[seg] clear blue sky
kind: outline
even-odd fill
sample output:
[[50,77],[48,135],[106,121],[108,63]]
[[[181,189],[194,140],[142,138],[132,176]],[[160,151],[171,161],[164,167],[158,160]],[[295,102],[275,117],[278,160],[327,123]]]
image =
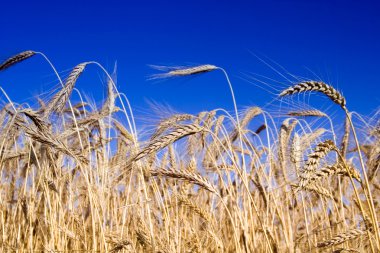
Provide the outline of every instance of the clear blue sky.
[[[344,93],[348,101],[349,108],[367,115],[380,105],[380,20],[379,16],[380,6],[378,1],[196,1],[61,1],[24,1],[2,1],[0,9],[0,60],[4,59],[13,54],[28,49],[44,52],[53,62],[59,71],[66,71],[81,62],[91,60],[98,61],[111,71],[115,61],[118,61],[118,84],[120,91],[125,92],[134,107],[139,110],[146,106],[146,99],[168,104],[180,111],[193,112],[220,107],[232,109],[228,87],[220,71],[197,77],[156,82],[146,81],[147,76],[158,72],[149,68],[147,64],[165,65],[214,64],[225,68],[231,76],[239,106],[263,105],[272,99],[270,95],[241,79],[247,73],[257,73],[278,80],[283,80],[249,52],[266,56],[282,65],[289,72],[315,79],[309,69]],[[21,102],[58,84],[51,71],[41,57],[37,57],[0,74],[0,84],[14,100]],[[94,67],[90,67],[79,80],[77,88],[95,99],[101,99],[105,91],[104,76]]]

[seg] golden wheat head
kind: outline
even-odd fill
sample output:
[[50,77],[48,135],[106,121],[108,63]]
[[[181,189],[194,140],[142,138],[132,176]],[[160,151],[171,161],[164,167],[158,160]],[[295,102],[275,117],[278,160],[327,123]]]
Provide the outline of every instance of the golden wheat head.
[[279,96],[281,97],[289,95],[291,95],[304,92],[313,91],[320,92],[324,94],[328,97],[334,102],[342,107],[343,109],[346,108],[346,101],[344,97],[337,90],[331,86],[323,82],[317,81],[304,81],[288,88],[281,92]]

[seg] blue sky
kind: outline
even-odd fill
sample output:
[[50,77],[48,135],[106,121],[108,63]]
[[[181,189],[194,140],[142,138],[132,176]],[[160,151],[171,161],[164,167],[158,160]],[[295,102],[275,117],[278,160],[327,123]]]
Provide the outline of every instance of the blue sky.
[[[338,88],[347,97],[349,109],[365,114],[373,112],[380,104],[379,74],[380,62],[380,33],[379,2],[361,1],[165,1],[69,1],[54,2],[50,1],[2,1],[0,11],[0,59],[4,59],[13,54],[29,49],[44,52],[63,75],[78,63],[90,60],[96,60],[112,72],[114,61],[118,62],[118,89],[126,94],[137,112],[148,111],[147,101],[165,103],[180,111],[193,113],[218,107],[233,109],[227,84],[221,72],[214,72],[191,78],[154,81],[146,81],[149,75],[158,73],[147,64],[168,65],[214,64],[226,69],[230,76],[235,90],[239,107],[255,105],[261,106],[272,100],[273,96],[244,79],[250,75],[259,74],[283,83],[284,88],[290,84],[255,56],[254,53],[267,61],[273,60],[285,69],[281,69],[273,63],[269,64],[282,73],[288,72],[312,79],[320,78]],[[57,85],[57,81],[46,63],[39,56],[0,74],[0,84],[15,101],[22,102]],[[95,100],[102,99],[105,89],[104,75],[92,65],[78,81],[77,88]]]

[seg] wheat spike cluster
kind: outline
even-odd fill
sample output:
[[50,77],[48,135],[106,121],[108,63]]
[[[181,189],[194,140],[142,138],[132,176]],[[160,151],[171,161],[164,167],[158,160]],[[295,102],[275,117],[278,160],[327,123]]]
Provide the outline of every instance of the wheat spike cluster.
[[[278,103],[287,104],[290,108],[277,107],[279,113],[272,113],[265,107],[237,108],[232,86],[225,70],[212,64],[189,67],[168,68],[165,73],[154,75],[154,78],[184,78],[196,75],[207,75],[212,71],[223,74],[230,86],[235,112],[219,109],[194,113],[175,112],[163,115],[149,115],[158,119],[146,124],[136,122],[131,105],[125,95],[119,92],[114,74],[110,74],[97,62],[84,62],[75,66],[65,78],[61,78],[56,70],[58,89],[50,94],[38,97],[30,104],[10,100],[3,89],[0,112],[0,252],[245,252],[292,252],[380,252],[379,216],[380,212],[380,115],[356,117],[348,109],[345,97],[331,85],[320,81],[304,80],[286,84],[276,98]],[[90,65],[97,66],[106,80],[106,98],[95,105],[79,96],[76,87]],[[0,75],[26,62],[34,65],[32,58],[48,59],[42,53],[28,50],[11,57],[0,63]],[[291,108],[297,94],[313,96],[313,92],[324,95],[316,98],[332,104],[327,110],[310,106]]]

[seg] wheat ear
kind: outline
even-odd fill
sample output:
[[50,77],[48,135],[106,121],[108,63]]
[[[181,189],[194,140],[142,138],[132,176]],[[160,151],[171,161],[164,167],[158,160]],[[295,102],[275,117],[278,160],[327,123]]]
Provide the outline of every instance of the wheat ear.
[[178,179],[190,182],[191,183],[195,184],[209,191],[218,195],[218,193],[214,186],[207,179],[196,173],[188,171],[169,170],[163,169],[159,169],[157,170],[151,170],[150,172],[152,176],[159,176],[159,175]]
[[[174,77],[185,76],[194,75],[198,74],[212,71],[218,69],[218,67],[210,64],[203,64],[205,65],[201,65],[187,68],[183,67],[175,68],[171,68],[174,69],[166,73],[153,75],[151,79],[161,78]],[[166,67],[152,66],[154,68],[160,69],[162,70],[166,68],[167,69]]]
[[63,88],[56,94],[54,96],[46,107],[45,112],[44,110],[45,117],[49,115],[53,112],[61,112],[65,106],[70,96],[76,82],[78,78],[84,70],[84,69],[87,64],[88,63],[81,63],[76,66],[72,71],[66,80],[66,81]]
[[174,126],[179,122],[189,120],[193,118],[194,116],[190,114],[176,114],[159,122],[158,126],[156,128],[155,132],[152,134],[151,139],[152,140],[156,138],[166,131],[169,128]]
[[309,183],[311,178],[315,172],[318,166],[320,160],[326,156],[330,151],[337,150],[336,146],[332,140],[327,140],[323,142],[322,142],[317,145],[315,149],[312,153],[308,155],[308,159],[304,167],[304,171],[302,173],[301,172],[299,185],[301,188],[307,186]]
[[300,189],[306,190],[311,192],[315,192],[316,194],[321,195],[325,197],[333,199],[333,197],[329,190],[325,188],[320,184],[316,183],[312,184],[308,184],[304,186],[301,187],[299,184],[290,184],[291,187],[295,188],[295,192],[296,192]]
[[197,74],[202,73],[209,72],[213,70],[217,69],[217,67],[213,65],[207,64],[203,65],[201,65],[193,67],[177,69],[169,72],[167,73],[171,76],[184,76]]
[[36,53],[36,52],[29,50],[20,53],[9,58],[0,64],[0,71],[3,71],[8,68],[29,58],[35,55]]
[[176,141],[186,136],[194,134],[199,132],[203,130],[204,129],[200,126],[195,124],[192,124],[188,125],[182,125],[178,127],[173,131],[166,135],[160,137],[153,140],[134,157],[128,162],[130,163],[135,162],[141,159],[147,155],[162,149],[163,148]]
[[179,203],[187,207],[192,211],[197,214],[201,217],[208,222],[211,222],[212,220],[212,215],[207,211],[200,207],[194,203],[188,198],[182,195],[176,195],[176,196],[178,199]]
[[328,240],[317,243],[317,247],[319,248],[330,247],[341,244],[347,241],[355,239],[366,234],[367,233],[363,231],[358,229],[353,229],[348,231],[337,235],[333,237]]
[[348,117],[352,116],[351,115],[350,113],[349,115],[345,120],[345,130],[344,134],[342,138],[341,145],[341,153],[344,158],[346,157],[347,149],[349,144],[350,126]]
[[324,113],[318,110],[304,110],[300,111],[291,111],[287,113],[288,116],[299,117],[308,117],[312,116],[319,117],[326,117],[328,116]]
[[[346,169],[344,164],[340,163],[335,164],[327,166],[315,172],[310,178],[311,181],[318,180],[328,177],[332,175],[338,175],[349,176],[347,169]],[[359,173],[355,168],[348,166],[347,167],[351,176],[359,182],[361,182],[360,174]]]
[[315,81],[305,81],[292,86],[285,90],[281,92],[279,96],[284,97],[282,96],[292,95],[298,93],[310,91],[314,91],[323,93],[324,94],[337,104],[339,104],[344,110],[346,107],[346,101],[344,97],[335,89],[331,86],[323,82]]

